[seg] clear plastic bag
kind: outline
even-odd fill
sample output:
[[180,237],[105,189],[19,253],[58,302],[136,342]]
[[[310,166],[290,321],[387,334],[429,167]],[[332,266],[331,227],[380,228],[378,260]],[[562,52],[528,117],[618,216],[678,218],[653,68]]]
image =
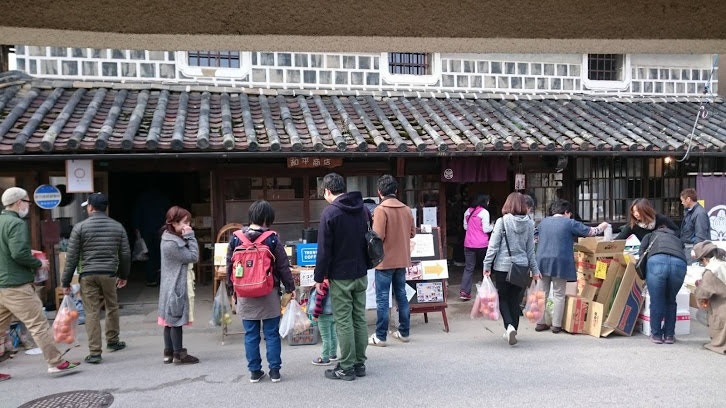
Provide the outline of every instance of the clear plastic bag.
[[148,248],[146,244],[139,231],[137,231],[133,249],[132,254],[132,261],[147,261],[149,258],[149,253]]
[[210,326],[216,327],[220,327],[223,325],[229,325],[232,321],[229,302],[227,298],[227,289],[223,280],[219,286],[214,299],[213,303],[211,320],[210,321]]
[[70,345],[76,342],[76,334],[77,322],[79,314],[74,303],[69,295],[65,295],[59,308],[54,321],[53,326],[54,341],[57,343],[61,343]]
[[482,317],[487,320],[498,320],[500,315],[498,293],[494,284],[489,276],[485,276],[482,282],[477,284],[477,299],[475,299],[474,305],[479,305],[477,314],[473,309],[471,313],[472,318],[477,317]]
[[280,336],[284,338],[290,334],[299,334],[310,328],[311,323],[306,313],[305,308],[299,304],[297,300],[293,299],[289,303],[284,313],[280,322],[279,332]]
[[538,281],[533,280],[527,291],[527,299],[524,311],[524,316],[532,323],[537,323],[541,318],[545,310],[545,292],[538,287]]

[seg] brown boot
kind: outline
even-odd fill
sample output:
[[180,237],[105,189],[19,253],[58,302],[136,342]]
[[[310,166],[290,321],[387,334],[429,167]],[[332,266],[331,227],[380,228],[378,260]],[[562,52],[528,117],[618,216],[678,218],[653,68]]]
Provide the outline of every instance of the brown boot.
[[195,357],[188,354],[186,349],[182,349],[178,352],[173,352],[173,363],[177,365],[182,364],[195,364],[199,362],[199,359]]
[[170,349],[164,349],[163,356],[163,363],[165,364],[169,364],[173,362],[173,351]]

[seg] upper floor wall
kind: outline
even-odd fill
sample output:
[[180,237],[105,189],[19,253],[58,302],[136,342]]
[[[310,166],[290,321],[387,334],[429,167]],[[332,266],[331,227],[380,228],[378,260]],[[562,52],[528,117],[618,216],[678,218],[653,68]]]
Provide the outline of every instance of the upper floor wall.
[[17,68],[37,77],[135,82],[165,82],[235,86],[254,88],[387,91],[421,91],[477,93],[552,93],[646,95],[700,95],[717,92],[718,55],[608,54],[464,54],[442,53],[316,53],[294,52],[185,52],[25,46],[16,46]]

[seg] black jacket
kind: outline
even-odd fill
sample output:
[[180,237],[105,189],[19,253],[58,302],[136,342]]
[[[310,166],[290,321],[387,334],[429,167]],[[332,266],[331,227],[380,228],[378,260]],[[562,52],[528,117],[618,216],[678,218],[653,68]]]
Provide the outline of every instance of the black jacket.
[[679,230],[676,224],[671,219],[664,215],[660,214],[655,214],[655,220],[654,229],[652,230],[644,228],[636,224],[635,226],[631,227],[629,223],[621,227],[620,232],[615,239],[627,239],[632,233],[641,241],[643,240],[644,236],[658,229],[662,226],[664,226],[674,231],[678,236]]
[[322,282],[325,278],[336,279],[356,279],[367,275],[367,248],[365,237],[368,227],[368,212],[364,209],[361,192],[351,192],[342,194],[330,205],[324,209],[321,215],[318,232],[317,254],[314,278],[316,282]]
[[680,239],[673,230],[666,228],[660,228],[649,234],[644,237],[641,243],[639,254],[642,258],[644,252],[650,245],[652,241],[654,243],[647,256],[651,256],[657,254],[665,254],[680,258],[685,262],[687,262],[684,252],[684,246]]

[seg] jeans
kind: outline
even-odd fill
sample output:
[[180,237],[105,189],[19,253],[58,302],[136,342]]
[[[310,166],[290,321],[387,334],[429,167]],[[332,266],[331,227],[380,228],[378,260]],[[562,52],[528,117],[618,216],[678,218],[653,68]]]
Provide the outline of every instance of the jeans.
[[465,262],[465,266],[460,286],[460,290],[470,295],[471,293],[472,281],[472,277],[475,270],[480,270],[483,266],[483,261],[486,255],[487,249],[486,247],[482,248],[464,248]]
[[335,320],[333,315],[322,314],[318,317],[317,324],[321,335],[322,345],[321,358],[328,361],[331,356],[337,356],[338,343],[337,338]]
[[650,316],[651,334],[655,337],[674,337],[677,312],[676,296],[683,284],[687,268],[686,262],[677,257],[665,254],[655,254],[649,256],[647,260],[646,275],[647,288],[650,298]]
[[517,331],[521,312],[520,307],[523,295],[523,289],[506,281],[507,272],[495,271],[492,273],[499,298],[499,307],[505,329],[511,324]]
[[250,372],[258,371],[262,369],[262,362],[260,352],[260,325],[261,323],[266,345],[266,356],[269,369],[280,369],[282,364],[281,357],[281,339],[279,333],[280,316],[272,318],[261,320],[242,320],[243,328],[245,332],[245,350],[248,363],[248,368]]
[[406,293],[405,268],[396,268],[394,269],[388,269],[376,270],[375,275],[375,282],[377,313],[376,328],[376,337],[382,341],[386,341],[389,322],[389,305],[388,296],[391,286],[393,287],[393,296],[398,304],[399,322],[398,330],[403,337],[408,337],[410,328],[410,310],[408,300]]
[[368,283],[367,275],[358,278],[344,280],[330,279],[330,293],[340,351],[339,358],[339,365],[344,370],[349,370],[358,365],[363,365],[366,359],[367,337],[367,324],[365,314],[365,296]]

